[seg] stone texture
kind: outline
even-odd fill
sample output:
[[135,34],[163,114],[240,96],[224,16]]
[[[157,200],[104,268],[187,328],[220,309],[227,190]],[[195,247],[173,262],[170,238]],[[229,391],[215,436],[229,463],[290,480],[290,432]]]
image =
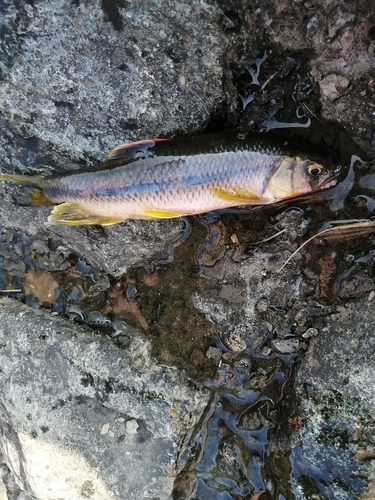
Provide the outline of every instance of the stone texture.
[[[102,2],[86,0],[65,3],[60,0],[35,1],[18,10],[18,2],[7,2],[2,9],[2,23],[19,31],[25,42],[11,44],[14,51],[10,75],[4,67],[1,97],[2,112],[12,121],[12,129],[22,133],[23,138],[36,138],[74,159],[107,151],[128,139],[175,133],[179,130],[192,131],[202,128],[211,111],[223,98],[221,86],[222,70],[219,60],[225,53],[226,44],[218,24],[219,11],[207,2],[175,2],[163,4],[152,0],[139,4],[135,2]],[[14,27],[14,15],[18,11],[18,26]]]
[[373,318],[374,298],[367,294],[355,304],[346,304],[345,311],[327,318],[325,326],[320,330],[318,335],[310,340],[310,347],[303,364],[298,371],[298,387],[303,395],[303,385],[308,384],[319,393],[329,390],[337,390],[344,396],[358,401],[361,407],[375,418],[375,387],[372,380],[373,360],[369,353],[373,352],[375,341],[373,333]]
[[108,339],[43,312],[30,309],[11,299],[2,299],[0,311],[0,364],[2,368],[0,379],[1,451],[21,490],[34,498],[49,500],[60,498],[82,499],[167,498],[171,495],[176,454],[181,443],[187,439],[208,400],[208,394],[188,380],[186,376],[175,369],[157,365],[150,355],[151,344],[138,332],[124,324],[121,349]]
[[333,74],[328,75],[319,82],[320,89],[322,94],[324,98],[328,99],[331,101],[333,101],[344,95],[349,84],[349,80],[345,77],[341,75]]
[[[297,369],[295,388],[299,403],[296,407],[295,418],[300,418],[300,429],[293,437],[294,446],[290,455],[293,468],[291,476],[296,498],[302,500],[317,493],[327,498],[351,499],[356,498],[366,499],[374,496],[373,478],[374,474],[373,457],[375,418],[375,390],[373,380],[373,358],[371,354],[374,349],[373,320],[373,297],[366,295],[355,304],[347,304],[345,311],[327,318],[326,323],[311,341],[303,363]],[[310,485],[303,479],[307,474],[314,478]]]
[[[91,265],[114,276],[120,276],[128,271],[131,266],[148,266],[152,268],[154,262],[167,261],[173,257],[173,245],[183,238],[183,232],[185,224],[181,219],[154,221],[129,221],[113,226],[108,226],[98,229],[83,227],[77,227],[73,229],[68,227],[50,226],[46,222],[51,208],[43,207],[34,208],[15,206],[9,195],[5,194],[0,200],[0,214],[1,226],[5,229],[19,231],[28,236],[35,236],[40,241],[54,241],[54,248],[59,248],[59,252],[67,256],[71,253],[83,257]],[[4,187],[0,185],[0,189],[4,193]]]

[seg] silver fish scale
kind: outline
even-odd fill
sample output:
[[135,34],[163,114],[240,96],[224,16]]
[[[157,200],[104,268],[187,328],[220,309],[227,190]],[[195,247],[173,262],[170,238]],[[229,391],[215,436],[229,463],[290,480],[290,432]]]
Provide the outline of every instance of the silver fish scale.
[[213,189],[222,189],[230,192],[239,189],[261,197],[266,188],[269,177],[280,160],[280,154],[271,155],[268,153],[244,150],[240,151],[190,155],[181,157],[176,156],[152,157],[141,159],[110,170],[70,175],[60,179],[46,179],[43,188],[47,196],[53,201],[76,201],[94,211],[100,205],[109,216],[124,218],[137,218],[146,210],[163,210],[185,215],[228,207],[234,203],[219,199],[213,192]]
[[124,189],[124,195],[129,187],[129,192],[142,192],[142,187],[154,185],[155,189],[161,191],[172,183],[175,188],[196,186],[232,188],[241,187],[249,189],[255,188],[258,192],[257,186],[263,186],[263,179],[267,178],[280,158],[280,156],[274,156],[253,152],[245,151],[243,152],[229,152],[206,154],[182,157],[163,157],[149,158],[117,168],[109,172],[101,172],[101,177],[98,184],[98,192],[104,186],[108,188],[112,187],[118,190]]

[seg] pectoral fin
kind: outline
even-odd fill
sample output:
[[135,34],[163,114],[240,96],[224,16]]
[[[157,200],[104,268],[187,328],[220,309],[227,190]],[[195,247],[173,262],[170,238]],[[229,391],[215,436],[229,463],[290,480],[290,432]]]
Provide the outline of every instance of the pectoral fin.
[[171,140],[169,139],[151,139],[149,140],[144,140],[132,143],[124,144],[118,146],[109,152],[107,156],[107,160],[123,159],[133,157],[136,153],[145,151],[155,146],[155,144]]
[[240,189],[228,190],[219,188],[215,188],[211,191],[216,197],[224,201],[237,203],[241,204],[244,203],[253,204],[265,202],[259,196],[249,191],[244,190],[239,188]]
[[87,225],[108,225],[120,223],[124,220],[102,216],[90,213],[87,209],[76,203],[72,202],[65,202],[55,207],[48,218],[49,223],[52,225],[66,225],[70,226]]
[[174,212],[165,211],[154,209],[149,209],[140,213],[140,215],[146,218],[153,219],[170,218],[174,218],[179,217],[182,215],[181,214]]

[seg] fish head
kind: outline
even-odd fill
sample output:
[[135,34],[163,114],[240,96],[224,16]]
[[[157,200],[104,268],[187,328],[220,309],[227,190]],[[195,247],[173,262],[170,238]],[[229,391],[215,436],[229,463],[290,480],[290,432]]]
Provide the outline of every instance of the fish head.
[[267,187],[268,195],[275,200],[282,200],[289,199],[327,189],[336,185],[339,179],[342,169],[340,165],[335,165],[330,158],[326,158],[316,155],[306,155],[302,154],[296,155],[288,155],[282,157],[268,182]]

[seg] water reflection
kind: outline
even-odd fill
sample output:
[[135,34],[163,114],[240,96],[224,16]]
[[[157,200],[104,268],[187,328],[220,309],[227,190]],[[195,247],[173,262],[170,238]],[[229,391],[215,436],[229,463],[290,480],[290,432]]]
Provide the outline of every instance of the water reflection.
[[277,493],[271,472],[267,466],[270,438],[273,431],[277,425],[280,414],[283,410],[284,392],[289,381],[294,360],[293,356],[264,355],[259,349],[236,356],[226,352],[223,356],[215,378],[206,381],[205,385],[213,392],[212,402],[194,436],[190,446],[191,454],[190,459],[185,469],[176,480],[175,499],[201,499],[274,498]]

